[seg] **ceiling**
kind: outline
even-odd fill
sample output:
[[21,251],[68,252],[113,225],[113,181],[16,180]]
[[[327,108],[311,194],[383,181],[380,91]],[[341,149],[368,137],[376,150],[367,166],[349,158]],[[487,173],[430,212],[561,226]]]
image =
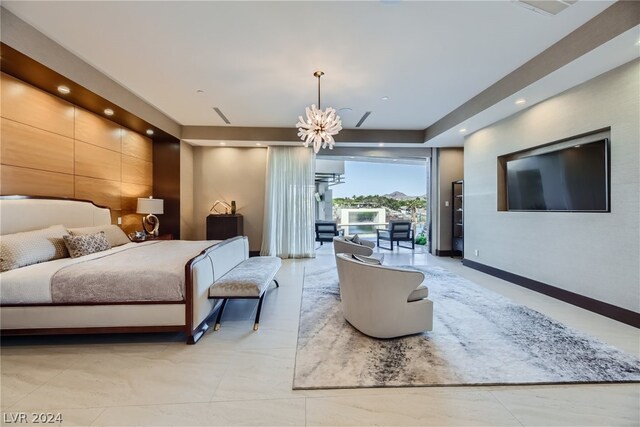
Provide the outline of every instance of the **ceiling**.
[[[316,102],[316,80],[312,73],[319,69],[325,72],[322,82],[322,105],[348,109],[340,112],[344,128],[353,128],[366,111],[373,112],[361,127],[365,129],[424,129],[523,64],[610,6],[613,1],[586,1],[582,0],[554,16],[546,16],[518,7],[513,1],[474,1],[424,2],[402,1],[340,2],[38,2],[3,1],[3,6],[34,27],[183,125],[225,126],[212,107],[219,107],[234,126],[267,127],[293,127],[306,106]],[[461,145],[460,136],[444,140],[441,135],[439,145]]]

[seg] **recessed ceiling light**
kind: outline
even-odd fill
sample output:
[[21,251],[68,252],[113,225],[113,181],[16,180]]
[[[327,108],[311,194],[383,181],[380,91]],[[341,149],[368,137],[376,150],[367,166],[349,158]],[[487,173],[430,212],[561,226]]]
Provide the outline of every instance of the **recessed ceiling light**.
[[70,93],[70,88],[64,85],[61,85],[57,87],[58,92],[65,95]]
[[355,157],[354,156],[350,156],[350,159],[354,159]]
[[582,145],[575,145],[574,148],[578,148]]
[[466,128],[462,128],[460,129],[459,130],[460,133],[464,133],[468,130]]
[[379,143],[378,145],[381,147],[385,146],[384,145],[384,143]]
[[389,97],[388,96],[384,96],[383,95],[382,100],[385,101],[389,100]]
[[146,134],[150,136],[154,134],[154,131],[151,129],[147,129],[146,132]]
[[104,114],[108,116],[110,116],[114,115],[114,111],[112,109],[108,108],[104,110]]
[[526,99],[522,98],[518,98],[515,102],[516,105],[521,105],[526,103]]
[[261,146],[262,144],[258,142],[259,143],[254,144],[257,146]]
[[397,159],[393,159],[393,162],[397,162]]
[[226,145],[226,142],[222,141],[221,143],[220,141],[220,145]]

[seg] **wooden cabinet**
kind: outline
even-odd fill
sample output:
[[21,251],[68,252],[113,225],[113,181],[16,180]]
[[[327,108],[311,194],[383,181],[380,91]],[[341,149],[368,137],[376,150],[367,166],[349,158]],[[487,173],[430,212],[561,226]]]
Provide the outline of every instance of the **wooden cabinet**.
[[452,182],[452,198],[451,202],[452,210],[452,233],[451,252],[452,256],[460,256],[464,257],[464,182],[462,180]]
[[220,215],[211,215],[207,216],[206,231],[207,240],[223,240],[234,237],[243,235],[243,216],[238,214],[224,214]]

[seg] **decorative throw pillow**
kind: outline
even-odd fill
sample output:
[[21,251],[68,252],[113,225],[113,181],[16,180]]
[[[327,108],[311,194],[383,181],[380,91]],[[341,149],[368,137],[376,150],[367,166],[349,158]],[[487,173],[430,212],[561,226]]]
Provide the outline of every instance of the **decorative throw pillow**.
[[45,229],[17,233],[0,236],[0,271],[6,271],[38,263],[56,259],[70,257],[63,240],[63,237],[68,235],[67,231],[63,225],[56,225]]
[[365,256],[362,255],[352,254],[352,258],[358,261],[369,264],[378,265],[382,265],[382,260],[378,258]]
[[351,243],[352,242],[355,244],[362,245],[362,241],[358,235],[359,234],[355,234],[351,239]]
[[64,236],[64,242],[72,258],[76,258],[82,256],[110,249],[110,246],[104,231],[97,232],[99,233],[76,236],[69,236],[71,235]]
[[120,227],[116,225],[109,224],[107,225],[88,227],[76,228],[69,229],[69,233],[73,236],[78,236],[91,234],[95,234],[101,231],[104,232],[109,243],[110,247],[116,247],[124,244],[131,243],[131,241]]

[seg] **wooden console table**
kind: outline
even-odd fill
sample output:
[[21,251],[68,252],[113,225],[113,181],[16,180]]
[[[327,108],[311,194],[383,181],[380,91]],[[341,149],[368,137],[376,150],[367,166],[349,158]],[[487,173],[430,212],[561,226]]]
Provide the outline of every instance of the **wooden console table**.
[[207,240],[223,240],[234,237],[243,235],[243,216],[239,214],[222,214],[218,215],[208,215],[206,225],[206,234]]

